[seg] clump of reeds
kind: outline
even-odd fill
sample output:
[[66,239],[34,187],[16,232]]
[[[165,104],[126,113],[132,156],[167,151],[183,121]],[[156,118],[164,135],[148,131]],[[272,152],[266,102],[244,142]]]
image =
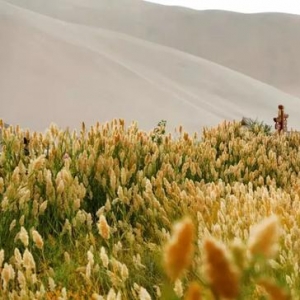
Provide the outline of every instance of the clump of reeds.
[[[45,133],[24,130],[18,126],[6,126],[0,120],[0,298],[10,299],[158,299],[165,296],[164,275],[160,259],[161,250],[166,244],[164,265],[173,297],[191,299],[208,299],[220,297],[236,297],[254,299],[279,292],[284,296],[286,286],[293,300],[300,295],[299,265],[300,227],[299,215],[300,207],[300,158],[299,154],[300,138],[297,132],[279,135],[265,132],[263,127],[246,128],[238,122],[231,123],[225,122],[214,128],[204,129],[201,136],[187,134],[181,126],[175,136],[166,132],[166,122],[160,122],[156,128],[148,133],[140,130],[135,123],[127,127],[122,119],[103,124],[98,123],[88,129],[83,123],[80,131],[63,130],[52,124]],[[172,224],[188,214],[194,222],[186,219],[172,232]],[[231,288],[227,290],[220,288],[221,282],[230,283]],[[255,229],[260,220],[266,220]],[[221,267],[225,272],[216,272]]]
[[[223,244],[211,237],[206,237],[203,244],[203,248],[204,258],[203,257],[204,268],[198,268],[204,270],[204,274],[202,278],[206,277],[206,281],[192,282],[188,287],[186,292],[185,299],[206,299],[207,289],[214,299],[240,299],[245,296],[250,297],[250,294],[246,295],[245,292],[247,286],[251,281],[258,286],[263,287],[265,292],[273,299],[290,299],[288,292],[275,282],[274,279],[266,277],[264,268],[268,265],[268,260],[275,256],[275,249],[278,249],[278,219],[274,216],[270,216],[257,225],[251,233],[247,247],[240,247],[237,251],[237,244],[233,245],[231,250]],[[186,232],[188,226],[193,233],[193,224],[191,219],[185,219],[175,225],[175,230],[171,239],[166,246],[164,254],[165,270],[169,277],[174,280],[191,264],[191,248],[193,244],[193,239],[190,239],[191,235]],[[189,243],[180,242],[180,236],[185,236]],[[242,262],[236,260],[238,258],[248,261]],[[172,251],[175,246],[177,251]],[[244,252],[242,255],[237,252]],[[246,255],[249,251],[250,255]],[[254,297],[254,289],[252,295]],[[176,293],[176,286],[174,290]]]

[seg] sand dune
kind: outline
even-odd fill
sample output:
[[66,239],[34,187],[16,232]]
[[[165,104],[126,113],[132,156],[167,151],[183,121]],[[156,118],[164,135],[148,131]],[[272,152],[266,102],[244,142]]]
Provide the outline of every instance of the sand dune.
[[97,121],[103,122],[116,118],[124,118],[128,123],[134,120],[145,130],[151,129],[162,119],[166,119],[170,130],[181,124],[189,131],[199,131],[204,126],[213,126],[225,119],[229,120],[240,119],[245,116],[260,120],[272,124],[272,118],[277,114],[277,104],[284,104],[290,114],[289,127],[299,128],[298,116],[300,112],[299,100],[268,85],[204,59],[178,50],[121,33],[93,26],[70,22],[9,4],[5,1],[0,0],[0,79],[1,117],[7,122],[38,130],[44,130],[52,121],[63,127],[78,127],[81,121],[85,121],[89,126]]
[[70,22],[103,28],[121,32],[146,40],[181,50],[217,63],[274,86],[300,98],[300,62],[298,58],[300,49],[300,16],[294,15],[270,13],[254,14],[243,14],[221,11],[195,11],[183,8],[162,6],[137,0],[54,0],[50,1],[20,0],[5,0],[18,5],[33,10],[39,13]]

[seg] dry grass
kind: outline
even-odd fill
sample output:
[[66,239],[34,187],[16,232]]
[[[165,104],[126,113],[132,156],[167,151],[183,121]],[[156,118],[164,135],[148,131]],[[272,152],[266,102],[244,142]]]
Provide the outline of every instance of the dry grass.
[[[254,126],[251,130],[244,129],[240,123],[224,123],[215,128],[204,130],[201,137],[191,136],[179,128],[176,138],[164,133],[163,127],[148,133],[139,130],[135,124],[127,128],[121,119],[105,124],[97,124],[88,130],[83,125],[80,132],[62,131],[52,124],[44,134],[26,131],[18,127],[5,128],[1,121],[2,149],[0,157],[0,272],[1,276],[0,295],[2,299],[221,299],[225,298],[236,299],[300,299],[299,261],[300,159],[300,137],[298,133],[282,134],[265,134],[262,128]],[[176,231],[172,232],[172,224],[184,217]],[[225,281],[231,289],[221,288]],[[24,146],[24,136],[30,142]]]

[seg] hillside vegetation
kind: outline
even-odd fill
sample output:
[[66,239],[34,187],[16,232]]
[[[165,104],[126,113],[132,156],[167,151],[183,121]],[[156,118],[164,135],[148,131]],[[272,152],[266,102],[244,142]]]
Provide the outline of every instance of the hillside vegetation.
[[246,129],[239,123],[222,123],[217,128],[204,129],[201,136],[190,135],[179,128],[173,137],[165,132],[165,123],[161,122],[150,134],[139,130],[136,124],[126,127],[121,119],[105,124],[97,124],[88,130],[84,125],[79,133],[60,129],[52,124],[44,134],[24,130],[18,127],[5,128],[1,121],[0,188],[0,299],[7,299],[254,299],[299,299],[300,291],[299,269],[300,225],[300,137],[298,133],[281,134],[266,132],[265,127],[258,124]]

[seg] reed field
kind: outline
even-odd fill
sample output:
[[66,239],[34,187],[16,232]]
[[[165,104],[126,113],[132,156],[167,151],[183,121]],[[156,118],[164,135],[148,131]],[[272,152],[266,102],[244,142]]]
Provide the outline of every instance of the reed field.
[[180,127],[171,134],[165,132],[165,122],[161,122],[150,132],[141,131],[136,124],[127,125],[121,120],[114,120],[109,123],[96,125],[88,129],[83,123],[80,131],[61,130],[53,124],[43,134],[11,126],[7,128],[1,120],[0,194],[0,299],[119,299],[139,300],[160,299],[170,300],[229,299],[300,299],[299,263],[300,259],[300,135],[296,132],[278,134],[257,123],[250,127],[242,126],[241,122],[225,122],[214,128],[204,128],[201,134],[188,134]]

